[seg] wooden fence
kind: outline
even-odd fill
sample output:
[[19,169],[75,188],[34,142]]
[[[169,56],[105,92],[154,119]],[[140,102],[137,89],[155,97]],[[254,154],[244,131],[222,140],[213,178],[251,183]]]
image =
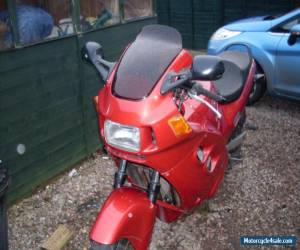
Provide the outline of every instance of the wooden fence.
[[187,0],[183,1],[173,0],[158,0],[157,5],[158,22],[164,24],[172,26],[178,29],[181,33],[183,37],[184,46],[188,48],[201,49],[205,49],[209,38],[219,27],[230,22],[249,16],[272,14],[284,13],[294,8],[300,4],[299,0],[217,0]]
[[[28,47],[0,53],[0,159],[4,161],[12,178],[11,186],[9,192],[9,198],[11,202],[25,195],[50,178],[67,169],[97,149],[101,145],[98,134],[97,120],[91,97],[96,96],[101,86],[99,78],[93,67],[82,61],[80,52],[85,41],[92,40],[99,42],[103,45],[105,56],[112,60],[117,58],[128,43],[132,41],[142,26],[157,22],[155,17],[113,26],[88,33],[75,35],[68,38],[60,39]],[[26,153],[22,155],[17,154],[16,147],[23,143],[26,147]]]

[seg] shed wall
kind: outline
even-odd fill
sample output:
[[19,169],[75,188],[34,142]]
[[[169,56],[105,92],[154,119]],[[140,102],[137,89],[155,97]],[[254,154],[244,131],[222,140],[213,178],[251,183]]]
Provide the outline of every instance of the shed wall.
[[[157,18],[146,19],[118,25],[79,35],[35,45],[29,47],[0,53],[0,158],[8,168],[12,179],[8,200],[13,201],[27,194],[52,177],[67,169],[87,156],[101,146],[98,134],[97,118],[91,98],[96,95],[102,84],[94,68],[82,60],[80,52],[85,41],[96,41],[102,44],[106,58],[116,60],[127,44],[133,40],[141,28],[145,25],[155,23]],[[26,153],[22,155],[17,154],[16,150],[17,144],[24,144],[26,148]]]

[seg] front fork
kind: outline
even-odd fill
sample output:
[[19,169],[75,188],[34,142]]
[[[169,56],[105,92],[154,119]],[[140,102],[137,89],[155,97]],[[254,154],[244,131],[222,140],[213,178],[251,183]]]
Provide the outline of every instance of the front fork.
[[149,246],[157,212],[157,205],[155,204],[159,194],[160,188],[160,175],[158,171],[153,171],[147,190],[147,193],[140,189],[136,188],[125,187],[124,185],[127,178],[126,170],[128,163],[126,160],[120,160],[119,167],[115,175],[114,186],[114,190],[107,199],[103,205],[99,213],[90,233],[90,239],[93,241],[108,247],[113,245],[121,239],[128,239],[136,250],[146,250]]
[[[156,202],[158,195],[160,191],[160,176],[159,172],[154,170],[151,176],[150,182],[147,189],[147,195],[151,203],[156,204]],[[122,159],[121,158],[119,165],[118,171],[115,174],[114,185],[114,189],[123,187],[124,184],[127,178],[127,172],[126,174],[127,164],[128,164],[126,160]]]

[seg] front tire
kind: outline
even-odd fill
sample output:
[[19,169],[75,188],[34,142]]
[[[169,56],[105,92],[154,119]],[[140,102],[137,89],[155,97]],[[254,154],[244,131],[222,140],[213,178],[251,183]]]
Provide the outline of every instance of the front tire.
[[248,99],[247,106],[250,106],[257,102],[264,94],[266,89],[266,79],[265,74],[263,70],[260,65],[256,62],[256,66],[257,68],[255,74],[255,76],[259,75],[261,76],[260,79],[256,80],[254,80],[253,86]]
[[89,250],[134,250],[134,249],[131,243],[126,239],[122,239],[117,242],[118,243],[112,244],[105,245],[107,244],[101,244],[93,241],[91,242],[91,246]]

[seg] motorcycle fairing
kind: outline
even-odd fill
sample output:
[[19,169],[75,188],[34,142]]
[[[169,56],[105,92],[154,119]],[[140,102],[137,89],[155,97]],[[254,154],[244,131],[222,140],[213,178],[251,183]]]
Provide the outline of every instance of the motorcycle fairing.
[[[174,188],[179,195],[180,199],[179,205],[176,206],[158,199],[156,205],[151,204],[144,191],[139,191],[135,187],[115,189],[103,207],[91,232],[90,237],[94,241],[105,244],[113,244],[120,239],[128,238],[136,249],[146,249],[151,237],[155,216],[166,222],[170,222],[189,211],[204,200],[212,197],[216,192],[228,164],[228,154],[226,145],[235,126],[234,119],[238,113],[243,111],[252,87],[252,83],[255,66],[253,62],[245,85],[239,98],[231,103],[221,104],[203,96],[203,99],[219,110],[223,119],[219,119],[207,106],[192,99],[185,100],[181,114],[175,103],[171,92],[161,96],[160,88],[167,74],[172,71],[180,72],[191,67],[192,57],[189,53],[181,48],[181,38],[172,31],[162,39],[157,41],[152,37],[164,35],[152,31],[160,28],[152,27],[150,32],[144,29],[133,44],[125,52],[118,66],[112,73],[103,89],[99,92],[97,109],[99,117],[100,134],[104,136],[104,123],[106,119],[125,125],[134,126],[140,128],[141,146],[139,153],[134,153],[109,145],[104,137],[104,144],[117,163],[119,159],[124,159],[135,164],[140,164],[158,171]],[[175,136],[168,124],[168,120],[176,115],[182,115],[192,128],[192,132],[181,137]],[[152,44],[161,44],[172,47],[173,55],[160,66],[160,59],[158,55],[153,56],[158,47]],[[214,82],[201,82],[204,88],[215,93]],[[146,72],[155,66],[161,68],[153,73]],[[203,151],[203,157],[199,158],[198,153],[199,148]],[[165,27],[161,29],[166,31],[170,29]],[[165,51],[159,51],[163,56]],[[151,59],[147,62],[147,55]],[[171,40],[171,32],[174,36]]]

